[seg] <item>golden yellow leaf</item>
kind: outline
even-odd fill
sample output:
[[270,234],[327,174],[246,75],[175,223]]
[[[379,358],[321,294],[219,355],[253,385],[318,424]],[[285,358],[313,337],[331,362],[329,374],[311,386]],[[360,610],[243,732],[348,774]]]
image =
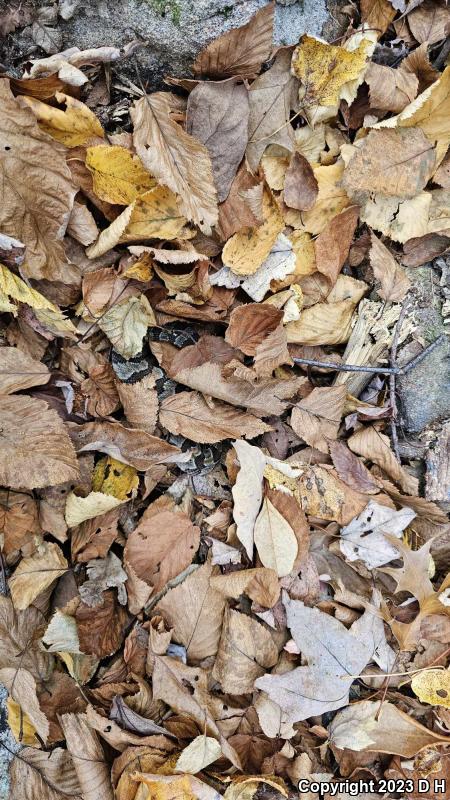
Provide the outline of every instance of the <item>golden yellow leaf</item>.
[[352,203],[350,199],[341,185],[344,169],[344,162],[340,160],[332,165],[314,167],[314,174],[318,183],[318,195],[315,203],[311,210],[302,212],[292,209],[287,210],[284,215],[286,225],[290,225],[296,229],[306,231],[313,235],[318,235],[324,230],[330,220]]
[[101,200],[114,204],[127,205],[136,200],[138,196],[155,187],[156,181],[144,167],[139,157],[131,152],[126,148],[116,145],[99,145],[86,148],[86,165],[92,174],[93,178],[93,191]]
[[284,223],[277,205],[270,192],[266,190],[263,195],[263,205],[264,223],[258,227],[252,228],[245,228],[232,236],[225,245],[222,255],[223,264],[230,268],[232,272],[238,275],[253,275],[267,258],[278,236],[284,228]]
[[362,78],[366,64],[368,52],[367,45],[371,43],[364,39],[354,51],[350,52],[344,47],[331,45],[305,34],[294,52],[292,60],[292,70],[294,74],[301,82],[300,99],[309,121],[319,121],[318,107],[336,107],[342,97],[343,91],[347,84]]
[[450,141],[450,67],[448,65],[438,80],[426,89],[397,116],[379,124],[375,127],[415,127],[420,128],[428,139],[433,143],[438,142],[443,156]]
[[27,714],[23,712],[19,704],[9,697],[6,702],[7,709],[8,724],[16,741],[24,745],[30,745],[35,747],[39,747],[40,743],[36,735],[36,730]]
[[110,495],[120,500],[125,501],[134,497],[137,491],[139,483],[139,477],[135,468],[121,462],[110,456],[106,456],[97,463],[93,473],[92,488],[94,492],[102,492],[103,494]]
[[267,498],[265,498],[261,510],[255,523],[254,532],[254,541],[261,561],[265,567],[273,569],[280,578],[288,575],[292,570],[298,551],[298,546],[295,534],[290,524]]
[[32,556],[22,559],[9,581],[9,586],[14,606],[18,610],[23,610],[32,604],[34,600],[58,578],[66,572],[68,564],[60,548],[57,544],[49,542],[42,542]]
[[125,270],[124,277],[142,282],[146,282],[151,280],[153,274],[152,263],[152,259],[149,253],[144,252],[138,260]]
[[411,682],[411,687],[421,702],[450,708],[450,669],[443,670],[435,669],[430,669],[414,675]]
[[140,196],[119,215],[100,235],[97,241],[88,248],[86,252],[89,258],[95,258],[107,252],[119,243],[144,241],[153,238],[170,240],[181,236],[186,219],[181,215],[175,195],[164,186],[158,186]]
[[102,127],[97,117],[91,109],[83,103],[72,96],[57,92],[55,96],[58,103],[66,105],[64,110],[43,102],[32,97],[23,97],[23,101],[29,106],[35,115],[41,129],[55,139],[68,147],[75,147],[84,144],[93,137],[103,137],[104,135]]

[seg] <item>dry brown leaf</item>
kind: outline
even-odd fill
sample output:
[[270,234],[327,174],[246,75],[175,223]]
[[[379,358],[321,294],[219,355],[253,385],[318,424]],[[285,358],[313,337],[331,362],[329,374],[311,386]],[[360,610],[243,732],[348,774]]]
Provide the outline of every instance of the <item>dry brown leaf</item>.
[[269,631],[258,621],[229,608],[225,615],[220,643],[213,669],[213,676],[221,685],[223,692],[235,695],[244,694],[253,691],[255,680],[262,675],[278,661],[278,650]]
[[164,510],[149,516],[145,515],[139,524],[129,536],[124,552],[124,557],[140,580],[144,580],[149,585],[153,587],[155,593],[160,592],[168,582],[182,572],[192,561],[198,549],[200,538],[200,531],[198,527],[193,525],[185,514]]
[[327,454],[330,440],[336,440],[344,409],[347,393],[345,386],[315,388],[305,399],[295,405],[292,411],[291,425],[295,433],[308,444]]
[[[0,222],[1,232],[19,238],[27,247],[26,277],[68,281],[72,274],[64,252],[62,241],[76,191],[71,182],[69,169],[66,165],[64,147],[56,142],[51,142],[46,135],[40,131],[32,112],[12,96],[5,79],[1,83],[2,128],[0,132],[2,184]],[[17,192],[17,185],[23,185],[23,192]],[[26,173],[26,183],[22,182]]]
[[342,525],[349,523],[356,515],[360,513],[367,504],[367,496],[351,489],[344,483],[329,469],[317,465],[305,470],[298,482],[298,490],[303,511],[308,515],[317,517],[321,519],[334,520]]
[[415,74],[411,71],[403,69],[403,61],[400,69],[396,69],[371,62],[366,72],[364,80],[369,85],[370,97],[370,107],[379,111],[386,111],[397,113],[403,110],[416,97],[419,86],[419,81]]
[[279,598],[280,592],[280,587],[277,574],[273,569],[263,567],[245,570],[240,570],[226,574],[216,576],[211,578],[211,586],[215,589],[229,598],[238,599],[242,594],[246,594],[255,602],[267,608],[272,608]]
[[212,169],[219,202],[223,202],[228,196],[230,188],[246,149],[249,111],[248,90],[243,84],[237,84],[234,80],[221,83],[199,83],[189,95],[187,107],[186,130],[206,147],[211,158]]
[[5,489],[0,492],[0,533],[2,537],[2,553],[7,563],[14,563],[20,550],[25,554],[29,547],[34,547],[33,538],[40,533],[40,526],[38,508],[35,500],[28,493],[14,492]]
[[306,158],[298,152],[294,152],[285,175],[283,199],[287,206],[302,211],[308,211],[313,207],[316,201],[318,193],[318,183],[311,166]]
[[9,667],[16,669],[22,668],[28,671],[39,682],[48,680],[53,670],[53,657],[40,646],[40,639],[45,629],[46,624],[41,611],[32,605],[23,611],[16,611],[10,598],[0,596],[0,637],[1,641],[0,660],[0,668]]
[[419,84],[419,92],[422,92],[439,79],[440,74],[431,64],[428,55],[428,44],[424,43],[414,50],[410,52],[408,56],[403,60],[401,66],[404,71],[410,72],[417,77]]
[[156,379],[151,373],[138,382],[129,384],[116,380],[115,384],[118,395],[123,408],[126,419],[130,426],[144,431],[149,434],[153,434],[155,430],[158,414],[159,403],[156,389],[155,387]]
[[390,198],[414,198],[425,186],[433,173],[435,164],[435,151],[422,130],[417,127],[405,129],[401,128],[371,130],[358,146],[345,169],[342,184],[346,191],[358,202],[362,202],[366,196],[373,193]]
[[225,78],[235,75],[244,78],[255,78],[264,62],[268,59],[272,48],[272,36],[274,12],[274,5],[272,1],[251,17],[248,23],[240,27],[227,32],[214,40],[197,56],[193,69],[195,75],[218,79]]
[[40,707],[36,691],[36,682],[32,674],[25,669],[4,668],[0,670],[0,680],[7,690],[10,698],[18,703],[23,713],[27,715],[34,728],[45,744],[49,735],[49,722],[45,714]]
[[366,24],[369,29],[374,29],[380,37],[386,31],[396,14],[396,10],[393,6],[390,0],[361,0],[361,21]]
[[359,217],[359,207],[351,206],[343,211],[331,220],[314,242],[316,269],[326,276],[333,287],[347,258]]
[[270,376],[276,368],[284,364],[292,366],[293,362],[287,346],[287,337],[284,325],[280,323],[274,331],[267,336],[256,348],[254,364],[255,373],[259,376]]
[[335,164],[323,166],[322,165],[314,167],[314,173],[318,183],[318,194],[316,202],[311,210],[303,212],[288,209],[284,216],[286,224],[314,235],[320,234],[331,220],[345,208],[351,204],[349,197],[342,185],[342,179],[344,172],[344,163],[340,158]]
[[0,395],[6,395],[47,383],[50,378],[50,373],[47,367],[39,361],[32,358],[21,350],[15,347],[0,347]]
[[352,451],[360,455],[376,464],[384,470],[407,494],[416,495],[418,492],[418,480],[407,472],[397,460],[391,449],[388,437],[373,427],[362,428],[351,436],[348,441],[348,445]]
[[138,429],[130,429],[117,422],[93,422],[82,425],[75,425],[70,428],[70,435],[77,452],[99,451],[111,456],[124,463],[144,471],[156,464],[169,463],[186,460],[185,455],[181,454],[179,448],[169,444],[163,440]]
[[115,376],[111,365],[107,364],[101,364],[94,367],[90,372],[89,377],[84,380],[80,387],[82,393],[86,398],[86,411],[93,416],[104,417],[108,416],[118,409],[120,405],[120,401],[115,382]]
[[186,437],[194,442],[207,443],[214,443],[235,437],[251,439],[270,430],[270,426],[251,414],[239,410],[227,404],[216,401],[212,404],[206,402],[202,395],[197,392],[180,392],[164,399],[161,403],[159,417],[159,422],[172,434]]
[[262,207],[263,184],[250,174],[244,162],[239,169],[231,185],[229,194],[226,200],[219,205],[219,218],[217,229],[222,240],[227,240],[235,233],[245,227],[252,228],[263,222]]
[[10,800],[23,800],[24,785],[27,787],[27,800],[64,800],[69,797],[78,799],[81,795],[81,789],[71,756],[66,749],[57,748],[50,752],[27,747],[20,750],[20,757],[14,757],[10,766]]
[[171,97],[169,93],[157,92],[139,99],[130,113],[134,126],[133,141],[138,155],[149,172],[180,197],[180,209],[183,214],[207,232],[217,222],[218,216],[216,191],[214,187],[210,156],[205,146],[184,131],[171,117]]
[[263,195],[263,207],[264,222],[256,228],[245,229],[233,235],[227,242],[222,253],[222,261],[234,274],[242,276],[253,275],[268,257],[279,235],[285,226],[277,205],[271,193],[266,189]]
[[391,253],[376,235],[372,231],[371,238],[370,263],[374,273],[375,279],[379,281],[381,285],[378,293],[384,300],[388,301],[397,302],[403,300],[411,287],[411,283],[403,269],[396,261]]
[[86,714],[76,714],[68,713],[62,715],[60,721],[66,739],[68,751],[72,759],[76,774],[81,788],[81,792],[84,800],[113,800],[113,790],[109,771],[104,754],[96,733],[91,729]]
[[129,620],[128,616],[124,609],[118,605],[115,592],[110,590],[103,593],[103,604],[92,607],[82,602],[78,605],[75,614],[81,652],[90,655],[94,655],[100,659],[112,655],[120,646],[123,640],[126,626]]
[[229,325],[225,335],[225,340],[234,347],[238,348],[246,355],[254,356],[257,348],[278,326],[283,317],[283,312],[271,305],[256,303],[250,303],[236,307],[231,313]]
[[335,468],[340,479],[352,488],[360,492],[371,494],[375,494],[379,492],[380,488],[376,481],[360,459],[359,460],[343,442],[337,440],[329,443],[329,451]]
[[433,2],[426,0],[408,14],[408,25],[414,37],[420,44],[425,43],[431,45],[446,38],[448,36],[450,28],[450,13],[447,4],[439,0]]
[[284,148],[288,153],[294,150],[294,132],[290,122],[291,110],[297,107],[297,82],[290,72],[291,52],[289,48],[281,48],[276,57],[273,66],[257,78],[250,87],[249,96],[250,111],[249,120],[249,140],[246,153],[247,161],[252,172],[256,172],[262,156],[267,147],[272,143]]
[[158,604],[157,612],[163,615],[169,627],[173,628],[173,639],[181,643],[186,647],[187,657],[191,663],[199,662],[205,658],[216,654],[222,625],[223,611],[226,601],[224,596],[211,587],[210,582],[212,568],[209,563],[205,563],[191,574],[179,585],[169,591]]
[[66,572],[68,564],[59,546],[50,542],[42,542],[34,555],[22,559],[10,579],[9,585],[13,602],[16,609],[21,610],[27,609],[40,594],[54,583],[58,577],[62,576]]

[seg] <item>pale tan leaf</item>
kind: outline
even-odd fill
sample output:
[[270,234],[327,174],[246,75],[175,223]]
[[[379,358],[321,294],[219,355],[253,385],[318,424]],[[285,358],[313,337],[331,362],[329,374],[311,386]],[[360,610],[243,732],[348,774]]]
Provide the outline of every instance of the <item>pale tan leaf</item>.
[[113,346],[125,359],[129,359],[141,352],[143,339],[149,326],[155,324],[155,317],[152,309],[146,297],[142,294],[138,297],[131,297],[112,306],[98,321],[98,325],[108,338]]
[[370,570],[382,566],[398,557],[398,549],[391,542],[394,536],[400,539],[403,532],[415,517],[415,512],[411,509],[406,507],[396,511],[371,500],[361,514],[344,527],[341,532],[340,547],[341,551],[349,561],[362,560]]
[[35,553],[31,556],[22,559],[9,581],[9,586],[15,609],[24,610],[46,589],[52,585],[56,579],[66,572],[68,564],[59,546],[50,542],[42,542]]
[[291,418],[291,425],[295,433],[308,444],[324,453],[328,453],[329,442],[336,439],[343,414],[347,393],[345,386],[315,388],[309,395],[294,406]]
[[124,552],[124,557],[139,579],[144,581],[154,588],[155,593],[161,591],[169,581],[181,573],[192,561],[198,549],[200,541],[200,531],[198,527],[193,525],[190,520],[185,514],[162,510],[161,512],[149,515],[145,515],[133,532],[129,535]]
[[408,25],[415,39],[420,43],[426,43],[430,45],[445,39],[449,32],[450,26],[450,12],[446,3],[441,1],[433,2],[426,0],[408,14]]
[[208,233],[218,219],[217,198],[213,180],[210,156],[205,146],[187,133],[171,117],[171,97],[169,93],[157,92],[139,99],[130,112],[134,127],[133,141],[138,155],[149,172],[180,197],[180,209],[187,219],[192,220]]
[[45,744],[49,735],[49,722],[45,714],[40,707],[36,691],[36,682],[33,676],[25,669],[4,668],[0,670],[0,681],[7,689],[10,697],[18,703],[33,725],[36,731],[44,742]]
[[222,753],[220,745],[215,739],[205,735],[196,737],[182,752],[178,759],[175,767],[176,771],[186,773],[196,774],[219,758]]
[[68,751],[72,759],[81,789],[83,800],[113,800],[113,791],[109,771],[104,754],[96,734],[89,725],[85,714],[76,714],[68,713],[61,716],[60,722],[66,739]]
[[246,615],[232,609],[228,609],[224,620],[221,639],[213,670],[213,677],[220,683],[224,693],[239,694],[244,694],[253,690],[255,680],[276,663],[278,658],[278,650],[269,632],[262,624]]
[[158,604],[157,611],[163,615],[169,627],[173,628],[173,640],[185,645],[189,661],[194,663],[216,654],[222,626],[223,612],[226,601],[224,596],[211,587],[210,582],[212,567],[207,562],[191,574],[180,584],[168,592]]
[[78,242],[86,246],[91,244],[98,238],[99,232],[93,215],[84,203],[77,202],[76,200],[72,209],[67,228],[67,233]]
[[418,480],[407,472],[396,459],[395,455],[391,449],[388,437],[377,430],[373,427],[367,427],[361,429],[352,435],[347,442],[351,450],[376,464],[380,467],[408,494],[416,495],[418,492]]
[[433,597],[434,591],[429,575],[430,563],[430,551],[431,541],[428,541],[417,550],[412,550],[407,544],[391,535],[386,535],[387,539],[400,554],[403,559],[403,566],[398,568],[390,567],[384,567],[383,570],[394,578],[396,582],[396,592],[406,591],[416,597],[421,606],[425,604],[428,598]]
[[21,749],[20,755],[13,758],[10,768],[10,776],[11,786],[9,800],[23,800],[24,785],[27,787],[27,800],[65,800],[69,797],[75,800],[81,800],[81,789],[70,754],[65,749],[57,748],[49,752],[27,747]]
[[10,598],[0,596],[0,638],[1,642],[0,655],[0,667],[25,668],[38,682],[47,681],[50,677],[54,666],[53,657],[40,647],[40,639],[45,629],[45,621],[40,610],[32,605],[23,611],[16,611]]
[[299,480],[298,490],[303,511],[308,515],[330,520],[334,520],[345,526],[350,521],[365,508],[368,500],[367,496],[351,489],[348,485],[342,482],[333,471],[323,466],[318,465],[307,468]]
[[[7,81],[1,81],[0,103],[2,123],[0,133],[0,167],[2,175],[0,201],[0,226],[2,233],[14,236],[27,246],[27,260],[23,272],[29,278],[68,281],[73,273],[67,262],[62,241],[76,190],[71,181],[70,173],[65,160],[65,148],[60,144],[50,140],[46,134],[40,131],[32,111],[11,94]],[[22,187],[21,191],[16,190],[18,186]]]
[[213,406],[205,401],[202,395],[197,392],[180,392],[164,399],[161,403],[159,417],[159,421],[171,434],[183,436],[195,442],[206,443],[214,443],[228,439],[238,437],[250,439],[270,430],[270,426],[251,414],[239,410],[227,404],[216,401]]
[[66,501],[65,516],[66,522],[69,528],[79,525],[86,520],[99,516],[108,512],[120,505],[123,501],[111,495],[103,493],[99,491],[92,491],[85,497],[75,495],[72,491],[68,496]]
[[127,428],[120,423],[102,422],[98,421],[81,425],[75,425],[70,428],[71,438],[78,452],[99,451],[111,456],[124,463],[144,471],[157,464],[187,460],[186,455],[181,453],[179,448],[169,444],[160,438],[149,434],[142,430]]
[[50,373],[47,367],[42,363],[32,358],[21,350],[15,347],[0,347],[0,395],[6,395],[20,391],[39,385],[47,383],[50,378]]
[[134,428],[140,429],[150,434],[154,433],[158,416],[159,403],[157,393],[155,386],[156,379],[151,373],[139,381],[135,383],[128,384],[118,380],[114,382],[128,423]]
[[245,594],[259,604],[268,608],[272,608],[278,600],[280,593],[280,588],[277,575],[274,570],[263,567],[259,567],[251,569],[240,570],[226,574],[216,576],[211,578],[211,586],[215,589],[229,598],[239,599],[240,595]]
[[272,35],[274,12],[274,3],[271,2],[252,16],[248,23],[225,33],[211,42],[197,57],[193,67],[194,74],[218,79],[225,78],[235,75],[240,77],[253,78],[257,75],[264,61],[268,60],[272,46]]
[[403,61],[401,67],[398,69],[374,63],[370,64],[365,75],[365,81],[369,86],[371,108],[382,111],[397,113],[401,111],[416,97],[419,85],[418,78],[412,72],[405,70]]
[[308,211],[314,206],[318,193],[318,183],[313,170],[307,159],[298,152],[294,152],[285,176],[283,198],[287,206],[302,211]]
[[227,242],[222,253],[222,262],[235,274],[241,276],[253,275],[268,257],[278,237],[284,227],[284,223],[277,205],[268,189],[263,193],[263,206],[264,222],[257,227],[243,230],[235,234]]
[[298,552],[297,540],[294,531],[289,523],[271,502],[268,498],[264,498],[260,512],[254,526],[254,542],[261,560],[265,567],[273,569],[280,578],[289,574],[293,568]]
[[233,443],[239,460],[240,468],[232,492],[234,503],[233,516],[237,526],[236,535],[245,547],[249,559],[253,559],[254,533],[254,527],[260,508],[262,500],[262,483],[266,462],[266,458],[260,449],[252,446],[241,440]]
[[378,36],[381,36],[389,26],[396,14],[396,10],[393,6],[390,0],[361,0],[361,21],[366,24],[367,28],[376,30]]
[[370,263],[374,273],[375,279],[379,281],[381,286],[378,292],[380,296],[385,300],[395,302],[403,300],[410,288],[411,283],[404,270],[395,260],[392,254],[376,235],[372,231],[371,238]]

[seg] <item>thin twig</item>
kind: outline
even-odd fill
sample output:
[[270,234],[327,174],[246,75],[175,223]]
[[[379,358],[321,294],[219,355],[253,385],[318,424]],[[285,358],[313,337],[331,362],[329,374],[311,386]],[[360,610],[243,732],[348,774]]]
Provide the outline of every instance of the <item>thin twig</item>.
[[[396,422],[398,415],[398,410],[396,400],[396,374],[395,372],[389,376],[389,384],[390,404],[392,413],[391,424],[391,433],[393,449],[397,459],[400,463],[400,457],[398,435]],[[396,360],[400,333],[406,313],[409,307],[409,298],[406,298],[402,306],[399,317],[395,326],[390,355],[390,364],[391,368],[395,369],[397,365]]]
[[446,334],[441,334],[436,340],[423,350],[420,354],[405,365],[401,367],[369,366],[365,366],[346,364],[339,364],[331,362],[302,358],[293,357],[294,363],[301,365],[307,365],[339,371],[350,372],[360,372],[389,375],[402,375],[406,374],[417,366],[440,344],[446,339]]

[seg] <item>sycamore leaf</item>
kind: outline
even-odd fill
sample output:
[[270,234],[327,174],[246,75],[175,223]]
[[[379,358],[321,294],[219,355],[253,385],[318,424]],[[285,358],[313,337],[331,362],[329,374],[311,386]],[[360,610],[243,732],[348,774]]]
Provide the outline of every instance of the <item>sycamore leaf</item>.
[[[72,185],[70,173],[65,160],[65,148],[60,144],[50,140],[46,134],[40,131],[33,114],[29,108],[13,97],[8,87],[8,83],[5,79],[1,84],[0,99],[1,116],[0,151],[1,192],[0,197],[0,228],[3,233],[20,239],[27,247],[27,258],[25,272],[28,277],[67,281],[73,274],[67,263],[62,242],[72,206],[76,188]],[[16,191],[20,184],[22,191]]]
[[53,138],[68,147],[75,147],[85,144],[90,138],[104,136],[102,127],[97,117],[91,109],[79,100],[67,94],[56,92],[55,97],[58,103],[65,106],[64,110],[31,97],[24,97],[23,100],[33,112],[39,124],[40,129]]
[[256,520],[254,528],[254,542],[261,560],[265,567],[273,569],[279,577],[284,577],[292,571],[298,551],[297,540],[293,529],[289,523],[269,499],[265,498],[260,512]]
[[219,758],[222,754],[220,744],[213,738],[205,735],[196,737],[182,752],[178,759],[175,767],[176,771],[187,773],[196,774]]
[[146,297],[142,293],[139,297],[133,296],[114,304],[107,312],[100,317],[97,324],[106,335],[117,352],[126,359],[131,358],[141,352],[143,339],[147,331],[148,327],[155,324],[155,319],[153,311]]
[[123,501],[110,494],[105,494],[99,491],[92,491],[86,497],[78,496],[71,492],[67,497],[65,511],[65,519],[69,528],[79,525],[86,520],[96,517],[110,511],[120,505]]
[[126,148],[118,145],[99,145],[86,148],[86,165],[93,177],[93,190],[100,199],[109,203],[123,205],[131,204],[142,194],[155,187],[155,180],[144,167],[139,157]]
[[399,484],[403,491],[414,496],[418,493],[418,480],[407,472],[397,460],[390,446],[389,438],[374,427],[362,428],[351,436],[348,441],[349,448],[354,452],[373,462],[383,469],[392,479]]
[[428,703],[434,706],[442,706],[446,708],[450,708],[450,670],[429,669],[418,673],[413,676],[411,683],[411,687],[422,703],[423,702]]
[[143,241],[154,238],[171,240],[181,235],[186,221],[178,206],[176,197],[170,190],[163,186],[158,186],[137,197],[100,235],[97,241],[87,249],[86,253],[90,259],[99,257],[120,243]]
[[[134,127],[133,139],[136,151],[146,169],[180,198],[180,208],[185,217],[197,224],[207,233],[217,221],[218,217],[216,190],[214,186],[210,156],[205,146],[187,133],[171,118],[171,93],[157,92],[139,99],[130,112]],[[159,238],[169,238],[162,234]]]
[[48,407],[46,402],[25,395],[20,396],[0,396],[0,412],[2,420],[2,446],[0,456],[0,483],[13,488],[26,488],[30,489],[51,486],[75,479],[79,476],[76,455],[63,422],[56,411]]
[[206,443],[213,443],[237,437],[251,439],[270,430],[269,426],[253,415],[237,409],[227,404],[216,401],[213,406],[207,403],[201,394],[197,392],[179,392],[162,400],[159,415],[159,421],[171,434],[184,436],[195,442]]
[[411,283],[404,270],[395,260],[393,256],[387,248],[372,231],[371,239],[370,262],[376,279],[380,282],[381,286],[377,293],[385,300],[395,302],[403,300],[410,288]]
[[[354,561],[359,559],[364,562],[369,569],[382,566],[398,557],[398,550],[387,541],[393,536],[400,538],[405,529],[417,515],[412,509],[405,507],[396,511],[370,500],[365,509],[341,531],[340,549],[349,561]],[[387,538],[385,534],[391,534]]]
[[336,440],[342,417],[347,396],[346,386],[329,387],[315,388],[309,395],[294,406],[291,417],[291,426],[296,434],[311,446],[316,448],[322,452],[328,453],[329,440]]
[[270,192],[266,190],[263,195],[263,205],[264,223],[255,228],[245,229],[233,235],[227,242],[222,253],[222,262],[235,274],[241,276],[253,275],[267,258],[284,226],[282,218],[277,205]]
[[68,564],[59,546],[51,542],[42,542],[35,553],[31,556],[22,559],[9,581],[9,586],[15,609],[26,610],[40,594],[54,583],[57,578],[65,574]]
[[82,791],[77,777],[71,756],[66,749],[57,748],[49,752],[36,749],[28,746],[20,750],[20,757],[14,757],[10,766],[10,778],[11,782],[10,795],[10,800],[23,800],[23,787],[27,786],[27,800],[64,800],[69,797],[75,800],[80,800]]
[[212,675],[220,683],[224,693],[237,694],[244,694],[253,691],[255,680],[276,663],[278,658],[278,650],[269,631],[258,621],[236,611],[228,608],[223,624],[222,633]]
[[268,60],[272,46],[272,37],[274,13],[274,3],[269,3],[251,17],[248,23],[225,33],[211,42],[197,57],[193,67],[194,74],[218,79],[225,78],[235,75],[244,78],[254,78],[258,73],[264,61]]

